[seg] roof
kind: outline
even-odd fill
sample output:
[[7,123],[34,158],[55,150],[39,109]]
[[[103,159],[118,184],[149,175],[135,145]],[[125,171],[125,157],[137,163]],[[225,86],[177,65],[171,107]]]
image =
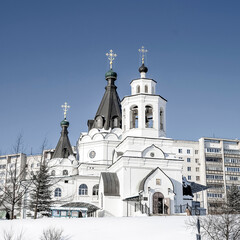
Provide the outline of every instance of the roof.
[[171,182],[173,187],[173,192],[174,190],[174,186],[171,179],[162,171],[159,167],[158,167],[154,169],[144,178],[142,180],[139,187],[139,192],[142,191],[144,191],[144,186],[146,181],[155,171],[159,169],[167,178],[169,178],[170,182]]
[[104,188],[104,195],[107,196],[120,196],[119,192],[120,190],[119,181],[118,177],[116,173],[108,172],[102,172],[101,175],[103,180]]
[[[107,130],[110,128],[121,127],[122,115],[121,107],[121,103],[118,94],[116,90],[117,88],[114,83],[114,79],[110,78],[109,80],[108,78],[108,84],[105,88],[105,92],[98,109],[94,120],[89,120],[89,130],[93,129],[91,128],[103,128]],[[103,125],[102,127],[98,127],[97,125],[96,118],[99,116],[103,117]],[[118,124],[116,127],[113,123],[113,119],[115,118],[119,119],[118,120]]]
[[195,193],[208,189],[209,187],[203,185],[193,182],[189,182],[191,185],[192,193]]
[[[87,208],[88,213],[94,212],[99,209],[98,207],[92,204],[83,202],[70,202],[72,203],[68,203],[61,206],[61,208]],[[58,209],[57,207],[53,209]]]
[[68,155],[73,155],[73,151],[68,137],[68,132],[67,127],[69,126],[63,125],[62,128],[61,135],[57,145],[54,153],[52,158],[67,158],[70,156]]

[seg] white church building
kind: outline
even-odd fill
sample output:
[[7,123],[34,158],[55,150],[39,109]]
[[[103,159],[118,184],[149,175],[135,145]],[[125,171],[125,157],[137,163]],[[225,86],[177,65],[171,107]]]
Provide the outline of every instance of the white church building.
[[81,133],[77,143],[75,155],[68,138],[68,130],[69,122],[65,119],[61,122],[62,132],[59,141],[55,150],[46,152],[49,163],[52,167],[51,175],[62,179],[55,185],[54,196],[58,203],[53,208],[53,216],[66,216],[67,209],[71,208],[75,212],[72,216],[77,216],[77,209],[83,209],[84,214],[99,216],[132,216],[142,214],[175,214],[178,206],[191,206],[192,198],[191,188],[186,181],[185,196],[183,190],[183,159],[176,157],[176,142],[172,139],[166,138],[166,108],[167,100],[156,93],[156,81],[147,77],[148,68],[144,64],[144,55],[142,65],[139,69],[140,74],[139,78],[132,80],[130,85],[131,89],[131,95],[125,97],[120,101],[115,84],[117,73],[112,70],[112,62],[114,55],[111,50],[109,54],[110,64],[110,69],[105,75],[107,83],[105,93],[93,120],[88,120],[88,131]]

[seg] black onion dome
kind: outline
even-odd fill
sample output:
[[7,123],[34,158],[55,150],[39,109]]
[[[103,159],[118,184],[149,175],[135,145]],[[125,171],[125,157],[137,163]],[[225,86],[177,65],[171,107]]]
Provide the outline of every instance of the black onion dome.
[[144,62],[139,69],[140,74],[142,72],[148,73],[146,72],[148,72],[148,68],[144,65]]

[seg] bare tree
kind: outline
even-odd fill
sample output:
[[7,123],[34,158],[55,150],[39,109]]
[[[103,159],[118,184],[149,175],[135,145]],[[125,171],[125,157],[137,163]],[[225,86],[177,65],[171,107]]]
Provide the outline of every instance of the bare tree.
[[51,228],[47,228],[49,229],[44,230],[42,236],[41,235],[40,240],[70,240],[70,237],[66,236],[63,236],[63,230],[61,229]]
[[23,197],[27,191],[30,185],[30,181],[26,181],[26,174],[27,176],[26,167],[26,157],[22,154],[23,146],[23,141],[21,133],[17,138],[15,143],[13,147],[13,152],[14,154],[10,157],[9,157],[6,168],[5,183],[3,184],[5,185],[0,188],[0,204],[4,206],[5,208],[10,210],[10,218],[13,219],[15,215],[15,211],[17,208],[20,209]]
[[3,232],[2,236],[4,240],[23,240],[23,231],[21,230],[22,231],[18,234],[14,234],[14,231],[12,229],[11,227],[11,229],[7,231],[8,230],[4,229]]
[[[240,238],[240,215],[234,214],[232,214],[232,212],[227,205],[222,205],[222,207],[215,210],[216,215],[209,215],[200,217],[200,227],[201,231],[202,239],[221,240],[239,240]],[[196,217],[192,217],[187,223],[187,225],[194,229],[197,229],[197,219]]]

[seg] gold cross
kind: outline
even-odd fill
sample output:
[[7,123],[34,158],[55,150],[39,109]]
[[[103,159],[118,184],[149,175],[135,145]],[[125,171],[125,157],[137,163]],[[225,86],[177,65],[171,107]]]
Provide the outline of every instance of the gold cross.
[[142,48],[137,50],[140,52],[141,56],[142,64],[144,64],[145,54],[146,53],[149,51],[146,49],[145,50],[143,45]]
[[69,104],[68,106],[67,103],[66,101],[65,104],[60,106],[63,108],[64,114],[64,119],[66,119],[66,115],[68,110],[68,108],[70,108]]
[[110,69],[112,69],[112,67],[113,61],[117,55],[118,54],[113,53],[113,50],[110,50],[109,53],[106,53],[106,57],[107,55],[109,62],[110,60]]

